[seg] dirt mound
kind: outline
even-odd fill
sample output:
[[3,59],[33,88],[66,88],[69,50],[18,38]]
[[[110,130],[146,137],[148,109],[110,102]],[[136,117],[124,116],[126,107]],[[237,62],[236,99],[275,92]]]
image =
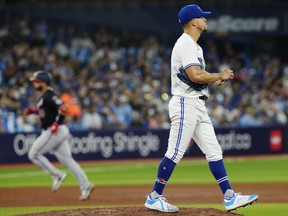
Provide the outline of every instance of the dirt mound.
[[[143,207],[123,207],[121,208],[90,208],[80,209],[68,210],[54,211],[38,213],[30,214],[25,214],[25,216],[52,216],[50,215],[57,216],[88,216],[92,215],[103,216],[167,216],[167,213],[158,212],[158,211],[149,210]],[[179,212],[175,213],[169,213],[169,215],[184,216],[232,216],[241,215],[234,213],[230,213],[216,209],[210,208],[181,208]]]

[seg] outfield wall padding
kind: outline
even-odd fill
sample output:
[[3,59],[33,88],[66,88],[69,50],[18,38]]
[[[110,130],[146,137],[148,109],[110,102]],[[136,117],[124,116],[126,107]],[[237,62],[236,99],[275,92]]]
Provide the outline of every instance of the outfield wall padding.
[[[90,160],[125,159],[154,158],[161,158],[165,154],[167,147],[167,143],[169,135],[169,130],[97,130],[95,131],[71,132],[70,143],[73,155],[76,160]],[[223,150],[224,156],[241,155],[252,155],[275,154],[288,153],[288,137],[287,139],[288,128],[284,127],[274,128],[264,128],[234,128],[216,129],[217,138]],[[24,133],[10,134],[0,133],[0,164],[17,163],[29,162],[27,154],[30,147],[40,133]],[[185,157],[204,156],[192,139],[187,151]],[[48,153],[47,157],[53,161],[56,159],[52,154]]]

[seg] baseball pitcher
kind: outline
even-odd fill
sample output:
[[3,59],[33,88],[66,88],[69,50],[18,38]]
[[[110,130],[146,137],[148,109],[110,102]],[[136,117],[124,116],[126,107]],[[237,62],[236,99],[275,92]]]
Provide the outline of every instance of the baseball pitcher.
[[223,162],[222,151],[215,134],[214,130],[204,102],[209,98],[208,85],[215,83],[222,86],[223,82],[232,80],[234,76],[233,71],[226,69],[218,73],[210,73],[205,70],[205,62],[202,49],[197,42],[202,33],[207,31],[206,17],[211,12],[203,12],[198,5],[192,4],[183,7],[178,14],[179,21],[183,28],[183,34],[179,37],[172,50],[171,65],[172,98],[169,103],[169,114],[171,121],[171,125],[167,151],[159,166],[156,180],[153,190],[147,197],[145,204],[147,208],[165,212],[176,212],[180,209],[176,206],[169,204],[162,194],[165,186],[174,170],[175,166],[179,163],[188,147],[191,138],[193,138],[206,157],[211,172],[215,178],[223,194],[225,207],[228,212],[255,202],[258,198],[257,194],[249,195],[243,195],[234,192],[229,182]]

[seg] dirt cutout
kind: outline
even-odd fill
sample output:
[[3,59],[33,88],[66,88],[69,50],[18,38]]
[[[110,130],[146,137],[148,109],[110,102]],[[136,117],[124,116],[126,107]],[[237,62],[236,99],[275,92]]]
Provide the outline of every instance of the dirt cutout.
[[[97,186],[87,201],[79,201],[78,199],[80,192],[78,187],[71,187],[63,186],[55,193],[51,193],[51,188],[45,187],[21,188],[0,188],[0,207],[23,207],[36,206],[40,207],[49,206],[80,206],[72,210],[66,210],[36,213],[27,215],[42,216],[50,215],[57,216],[80,216],[101,215],[110,216],[160,216],[168,214],[155,211],[149,210],[144,207],[145,197],[151,190],[151,185],[147,186]],[[170,213],[167,215],[186,216],[192,215],[195,216],[212,216],[225,215],[230,216],[239,215],[236,210],[234,213],[228,213],[223,206],[223,210],[208,208],[181,208],[181,206],[196,204],[219,204],[223,202],[223,198],[221,192],[216,184],[206,185],[208,184],[186,185],[172,185],[165,189],[165,196],[169,202],[176,205],[180,205],[180,211],[177,213]],[[259,195],[259,203],[288,203],[288,183],[270,183],[258,184],[234,184],[234,189],[238,192],[242,192],[242,194],[250,194],[255,193]],[[252,208],[256,203],[246,208]],[[108,208],[99,208],[105,206]]]
[[57,216],[93,216],[97,215],[98,216],[174,216],[172,215],[179,216],[238,216],[242,214],[231,213],[211,208],[181,208],[179,212],[175,213],[164,213],[152,210],[148,210],[143,207],[123,207],[121,208],[96,208],[76,209],[72,210],[54,211],[46,212],[31,214],[25,214],[25,216],[52,216],[50,215]]

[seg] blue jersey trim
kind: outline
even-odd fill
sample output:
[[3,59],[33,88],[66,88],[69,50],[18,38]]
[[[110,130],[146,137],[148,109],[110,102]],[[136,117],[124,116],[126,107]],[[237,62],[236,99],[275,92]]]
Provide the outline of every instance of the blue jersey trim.
[[190,67],[193,66],[197,66],[201,67],[202,66],[198,63],[191,63],[182,68],[185,70]]
[[179,147],[182,135],[183,128],[184,114],[184,97],[181,97],[180,99],[181,111],[180,118],[180,122],[178,134],[175,150],[175,151],[171,159],[173,161],[176,157],[178,153],[179,149]]

